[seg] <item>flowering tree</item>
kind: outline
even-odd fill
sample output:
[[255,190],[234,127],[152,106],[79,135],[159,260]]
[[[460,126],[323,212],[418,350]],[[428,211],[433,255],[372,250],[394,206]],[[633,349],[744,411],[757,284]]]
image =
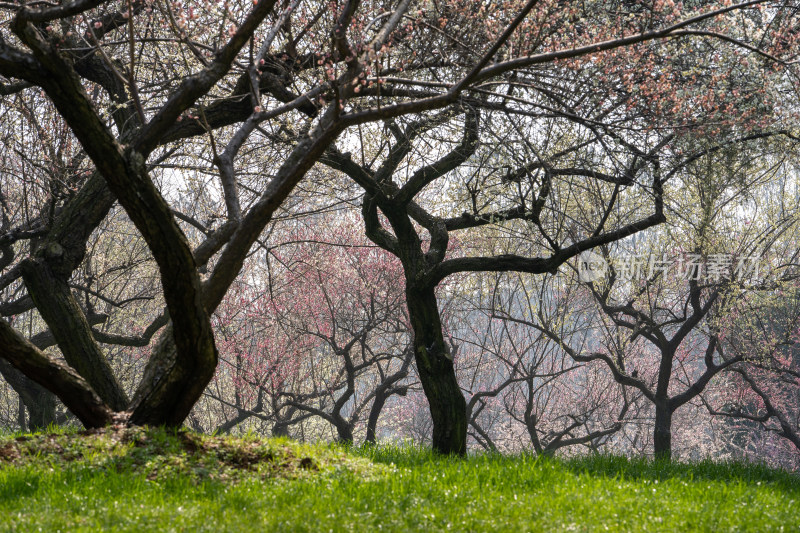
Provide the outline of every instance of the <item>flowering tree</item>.
[[[365,75],[376,53],[404,34],[399,23],[409,7],[407,1],[373,30],[363,24],[374,16],[354,3],[341,6],[324,18],[329,6],[292,6],[279,12],[274,2],[238,3],[218,9],[215,5],[158,13],[151,1],[117,2],[79,1],[40,9],[24,5],[6,5],[0,71],[10,82],[2,86],[5,94],[36,89],[50,102],[98,173],[75,181],[78,192],[63,205],[58,219],[27,262],[4,261],[15,270],[6,277],[8,284],[25,273],[25,285],[39,311],[50,326],[71,368],[61,365],[24,340],[7,322],[2,322],[4,358],[55,392],[86,425],[106,424],[114,412],[130,411],[130,422],[180,423],[204,389],[215,368],[217,359],[208,312],[218,305],[249,250],[274,211],[328,145],[343,129],[385,114],[383,110],[343,117],[344,101],[354,94],[354,81]],[[156,350],[131,403],[113,378],[84,315],[68,288],[67,279],[82,260],[86,238],[105,217],[116,199],[121,203],[146,242],[161,272],[162,289],[172,324]],[[215,157],[230,223],[209,234],[203,246],[192,250],[166,199],[151,178],[148,160],[161,146],[238,122],[245,123]],[[234,156],[260,123],[296,110],[318,119],[296,141],[267,189],[243,212],[232,173]],[[202,289],[198,269],[224,245],[226,249]],[[292,72],[310,75],[302,96],[291,93]],[[284,31],[281,52],[271,46],[294,13],[297,31]],[[262,87],[278,104],[268,111],[262,105]],[[179,53],[157,61],[162,45]],[[218,34],[204,31],[210,22],[221,22]],[[162,32],[155,38],[142,32],[151,26]],[[233,88],[214,95],[220,81]],[[28,236],[12,232],[8,240],[13,243]],[[429,105],[448,106],[457,95]],[[49,300],[35,294],[62,295]],[[298,56],[298,48],[312,50]],[[109,45],[114,36],[124,37]]]
[[[608,442],[626,424],[626,415],[636,403],[625,387],[618,385],[602,364],[579,364],[566,357],[560,346],[541,331],[508,317],[512,315],[519,318],[534,309],[557,320],[568,311],[563,304],[569,297],[559,293],[565,288],[558,276],[547,276],[541,280],[518,274],[498,275],[493,283],[486,283],[492,290],[479,286],[472,295],[463,295],[458,305],[458,326],[451,325],[450,334],[458,346],[456,364],[459,380],[465,388],[471,436],[481,445],[490,449],[517,449],[532,448],[538,453],[552,454],[558,450],[580,446],[596,450]],[[571,309],[572,334],[576,339],[584,329],[584,324],[576,319],[578,312]]]
[[[656,199],[642,220],[610,229],[600,222],[597,235],[570,237],[568,229],[539,215],[560,210],[563,191],[554,182],[588,177],[621,189],[645,185],[660,199],[652,155],[667,144],[669,135],[650,140],[650,130],[632,138],[627,134],[663,112],[675,110],[674,126],[687,129],[712,118],[711,135],[732,127],[730,109],[742,109],[747,120],[769,117],[780,97],[782,73],[762,66],[760,60],[781,61],[792,52],[796,33],[792,12],[778,7],[755,13],[762,0],[727,6],[704,5],[690,11],[667,3],[573,7],[555,1],[512,3],[491,14],[466,2],[423,3],[401,0],[385,7],[352,1],[338,3],[298,2],[157,3],[150,0],[77,0],[62,3],[8,2],[0,5],[0,93],[27,104],[20,118],[68,134],[64,150],[49,155],[53,166],[39,190],[43,208],[4,228],[1,290],[23,281],[24,289],[8,304],[33,306],[53,336],[66,364],[39,349],[7,320],[0,320],[0,356],[34,381],[54,392],[83,424],[98,427],[116,418],[129,423],[181,424],[210,381],[219,361],[211,318],[274,214],[321,157],[347,165],[334,145],[386,127],[394,147],[382,146],[389,174],[395,173],[411,142],[424,133],[430,137],[462,115],[459,139],[435,140],[426,160],[390,203],[382,179],[359,179],[367,194],[365,214],[374,222],[378,204],[402,244],[394,247],[403,261],[418,371],[432,406],[436,450],[463,453],[466,431],[465,407],[440,335],[433,286],[457,270],[512,268],[542,273],[581,251],[663,220]],[[70,283],[84,262],[90,236],[102,227],[118,201],[151,255],[165,308],[142,333],[160,334],[132,395],[116,373],[92,329],[91,310],[83,308]],[[505,182],[521,185],[522,195],[495,196],[496,187],[482,180],[500,173],[482,175],[479,195],[470,214],[418,212],[432,244],[424,253],[408,212],[413,200],[437,178],[482,152],[474,140],[485,133],[481,121],[510,142],[538,137],[520,162],[503,155]],[[488,225],[496,219],[539,219],[549,239],[548,255],[537,259],[493,256],[488,263],[465,257],[444,261],[447,232]],[[669,69],[653,69],[662,54],[724,65],[710,79],[672,62]],[[687,81],[698,82],[694,91],[653,103],[655,87]],[[213,192],[190,195],[197,202],[188,213],[175,190],[182,181]],[[719,87],[728,69],[754,74],[727,95]],[[529,120],[554,113],[565,120],[555,129],[535,129]],[[738,56],[707,54],[712,42],[732,46]],[[769,34],[739,23],[759,17]],[[370,235],[379,235],[377,224],[369,223]],[[692,55],[679,50],[691,42]],[[392,248],[384,234],[379,244]],[[369,171],[370,159],[358,164]]]
[[[620,384],[637,390],[652,403],[654,410],[653,449],[657,456],[669,458],[672,452],[672,419],[675,411],[700,396],[712,380],[725,371],[735,369],[753,355],[744,350],[730,348],[726,323],[741,311],[739,307],[750,292],[763,287],[764,280],[758,277],[758,264],[785,235],[793,235],[798,225],[796,199],[776,194],[775,183],[787,179],[784,165],[767,155],[767,147],[759,145],[760,159],[752,160],[745,145],[732,150],[712,150],[685,167],[683,178],[673,185],[681,189],[672,195],[678,220],[672,222],[663,233],[653,232],[636,247],[627,250],[621,245],[612,250],[625,256],[613,260],[611,248],[605,248],[609,269],[608,277],[583,279],[586,297],[595,307],[582,311],[590,317],[588,326],[594,330],[589,344],[576,345],[572,329],[565,329],[563,317],[553,321],[537,313],[537,320],[516,319],[546,334],[560,345],[577,362],[603,361]],[[769,191],[780,211],[761,205],[758,221],[747,220],[736,212],[746,211],[760,191]],[[689,206],[689,198],[696,199],[695,212]],[[778,144],[778,154],[785,149],[785,144]]]
[[[554,271],[561,264],[584,251],[613,242],[663,222],[663,183],[706,151],[681,151],[675,130],[628,137],[609,123],[605,128],[588,127],[589,118],[575,119],[572,106],[551,111],[544,126],[526,116],[526,111],[505,109],[495,116],[491,99],[479,100],[462,105],[463,119],[455,124],[449,115],[426,116],[415,121],[384,123],[386,138],[375,153],[355,161],[350,153],[331,148],[322,161],[349,176],[366,190],[362,208],[367,236],[402,261],[406,278],[406,297],[415,338],[415,354],[422,383],[431,406],[436,449],[463,454],[466,443],[467,410],[444,337],[434,290],[446,277],[462,272],[487,271],[513,271],[541,274]],[[490,248],[475,247],[462,254],[447,250],[451,235],[477,230],[483,243],[487,232],[497,232]],[[540,236],[527,250],[519,247],[510,235],[533,231]],[[730,136],[721,143],[752,140],[768,133],[755,133],[742,136]],[[603,121],[607,110],[590,109],[591,121]],[[633,116],[613,117],[629,125],[641,117],[637,109]],[[616,207],[625,204],[628,212],[619,217]],[[439,139],[433,147],[425,135]],[[563,96],[579,99],[574,93]]]
[[780,254],[780,277],[764,287],[747,295],[740,304],[736,313],[726,317],[724,347],[741,358],[741,362],[730,369],[722,387],[706,399],[705,405],[710,413],[727,420],[724,429],[731,437],[731,448],[743,456],[755,453],[758,458],[786,467],[796,467],[800,458],[800,428],[798,424],[798,383],[800,358],[797,347],[800,331],[800,312],[797,283],[798,251],[793,246],[784,250],[788,255]]
[[337,217],[324,213],[280,223],[271,236],[274,243],[263,257],[270,268],[258,268],[254,260],[217,310],[215,323],[222,364],[206,396],[232,409],[234,414],[219,427],[226,430],[253,417],[269,424],[273,433],[287,435],[291,427],[304,421],[308,427],[313,418],[325,420],[335,431],[337,440],[353,442],[357,430],[367,442],[375,442],[380,413],[392,395],[406,393],[409,383],[411,356],[404,302],[402,277],[396,261],[364,238],[359,229],[339,213]]

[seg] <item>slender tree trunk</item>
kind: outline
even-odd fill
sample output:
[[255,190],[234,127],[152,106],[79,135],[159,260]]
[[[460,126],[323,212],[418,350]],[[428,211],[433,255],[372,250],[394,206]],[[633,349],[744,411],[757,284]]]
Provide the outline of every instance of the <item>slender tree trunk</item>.
[[672,374],[672,368],[675,355],[675,346],[660,346],[661,352],[661,357],[655,395],[655,423],[653,441],[655,458],[671,460],[671,430],[673,410],[670,405],[669,396],[669,385]]
[[536,415],[530,416],[526,412],[525,418],[525,422],[526,428],[530,438],[532,444],[537,454],[541,454],[544,453],[544,449],[538,436],[537,429],[537,420]]
[[666,402],[658,402],[655,406],[655,424],[653,441],[654,445],[654,451],[656,459],[664,459],[669,460],[671,457],[671,432],[672,412]]
[[55,396],[47,391],[47,394],[44,394],[40,397],[36,401],[26,405],[28,409],[29,415],[28,426],[30,431],[42,430],[57,422],[55,406],[56,407]]
[[466,455],[467,416],[465,399],[457,382],[452,359],[443,337],[441,320],[433,287],[414,288],[409,286],[406,291],[408,309],[414,334],[414,342],[415,358],[421,383],[429,404],[433,425],[433,449],[439,453],[462,455]]
[[20,431],[27,431],[26,416],[26,411],[24,402],[21,397],[18,397],[18,407],[17,422],[19,426]]
[[0,359],[0,374],[5,379],[18,395],[23,406],[29,415],[27,422],[20,425],[21,430],[32,430],[45,429],[48,425],[57,423],[55,408],[56,402],[55,395],[26,376],[7,361]]
[[388,397],[385,393],[381,391],[376,394],[372,404],[368,418],[366,432],[365,443],[376,444],[376,431],[378,419]]

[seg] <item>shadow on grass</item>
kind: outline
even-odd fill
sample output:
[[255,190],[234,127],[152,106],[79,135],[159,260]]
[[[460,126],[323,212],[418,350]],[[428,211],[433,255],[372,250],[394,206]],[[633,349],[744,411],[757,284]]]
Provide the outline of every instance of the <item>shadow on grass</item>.
[[717,462],[710,460],[683,463],[665,460],[655,460],[640,458],[631,459],[620,456],[601,455],[560,461],[564,468],[578,474],[585,474],[609,478],[621,478],[631,480],[657,480],[661,482],[669,480],[694,481],[704,480],[727,483],[768,484],[784,492],[800,495],[800,476],[786,471],[772,468],[762,464],[727,461]]
[[707,481],[726,483],[743,483],[747,485],[768,485],[788,494],[800,495],[800,475],[760,464],[730,461],[719,461],[705,460],[685,463],[670,461],[607,455],[590,456],[566,459],[529,455],[505,455],[498,453],[483,453],[462,458],[438,455],[429,448],[421,447],[384,445],[352,447],[352,452],[376,462],[411,468],[432,463],[462,463],[465,468],[485,463],[500,463],[517,469],[521,465],[531,469],[553,467],[573,474],[612,479],[643,480],[663,482],[671,480],[696,482]]
[[0,482],[0,507],[2,507],[2,503],[8,501],[13,501],[19,498],[28,497],[36,493],[39,487],[39,476],[31,468],[31,471],[17,471],[10,475],[3,476],[2,482]]

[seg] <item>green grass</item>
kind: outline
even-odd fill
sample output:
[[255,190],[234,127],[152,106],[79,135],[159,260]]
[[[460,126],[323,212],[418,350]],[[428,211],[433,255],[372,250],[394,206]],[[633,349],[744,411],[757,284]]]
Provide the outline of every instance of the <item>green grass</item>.
[[730,463],[675,464],[610,457],[559,460],[527,456],[480,455],[464,460],[436,456],[425,450],[390,447],[350,449],[320,445],[303,445],[285,440],[237,439],[138,429],[81,435],[74,433],[0,437],[0,529],[16,531],[94,531],[102,529],[126,531],[428,531],[795,531],[800,529],[800,477],[759,466]]

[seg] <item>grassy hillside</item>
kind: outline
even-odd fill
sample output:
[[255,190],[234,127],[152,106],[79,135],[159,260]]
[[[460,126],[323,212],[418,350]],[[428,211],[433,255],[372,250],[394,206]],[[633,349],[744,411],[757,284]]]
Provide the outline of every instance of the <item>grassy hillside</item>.
[[464,460],[436,457],[426,451],[406,448],[369,448],[350,450],[335,447],[302,445],[284,440],[237,439],[150,430],[108,430],[96,432],[0,437],[0,529],[22,531],[94,531],[101,529],[128,531],[438,531],[787,531],[800,529],[800,477],[752,465],[702,463],[683,465],[600,457],[568,461],[522,456],[483,455]]

